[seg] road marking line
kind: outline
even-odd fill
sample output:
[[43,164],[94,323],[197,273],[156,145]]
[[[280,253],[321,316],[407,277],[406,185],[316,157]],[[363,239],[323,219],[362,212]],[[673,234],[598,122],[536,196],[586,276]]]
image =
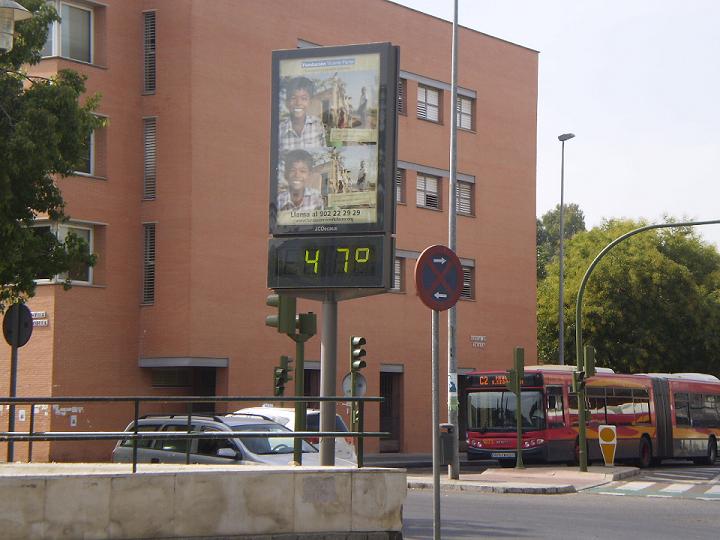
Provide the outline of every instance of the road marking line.
[[708,482],[711,484],[713,484],[720,483],[720,475],[717,476],[713,478],[713,479]]
[[705,492],[707,493],[705,494],[716,494],[720,495],[720,486],[714,486]]
[[711,501],[720,501],[720,498],[716,497],[698,497],[700,496],[694,498],[698,500]]
[[623,486],[619,486],[618,489],[625,490],[634,491],[638,491],[649,487],[655,484],[655,482],[629,482]]
[[665,492],[680,493],[687,491],[693,487],[693,484],[672,484],[660,490],[661,492]]
[[609,492],[603,491],[599,491],[598,494],[612,495],[615,496],[624,496],[627,494],[623,493]]
[[647,495],[648,498],[672,498],[672,496],[668,495],[664,495],[650,494],[652,495]]

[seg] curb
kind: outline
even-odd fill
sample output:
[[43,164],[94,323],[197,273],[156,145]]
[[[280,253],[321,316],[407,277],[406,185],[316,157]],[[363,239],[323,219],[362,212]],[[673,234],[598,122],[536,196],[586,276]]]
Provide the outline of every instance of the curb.
[[[577,493],[576,488],[572,485],[567,484],[550,486],[546,485],[492,484],[470,483],[446,483],[440,483],[440,492],[461,492],[466,491],[470,492],[489,493],[540,494],[560,494]],[[413,480],[409,480],[407,484],[408,489],[433,489],[433,483],[424,481]]]

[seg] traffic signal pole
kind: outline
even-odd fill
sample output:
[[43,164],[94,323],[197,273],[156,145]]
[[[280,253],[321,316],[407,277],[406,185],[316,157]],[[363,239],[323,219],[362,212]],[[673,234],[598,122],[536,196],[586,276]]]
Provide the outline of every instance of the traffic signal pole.
[[[337,359],[337,301],[333,292],[328,292],[322,303],[321,365],[321,397],[331,397],[336,396]],[[332,401],[322,401],[320,405],[320,431],[327,432],[335,432],[336,403]],[[320,441],[320,465],[335,465],[335,439],[331,437],[322,437]]]

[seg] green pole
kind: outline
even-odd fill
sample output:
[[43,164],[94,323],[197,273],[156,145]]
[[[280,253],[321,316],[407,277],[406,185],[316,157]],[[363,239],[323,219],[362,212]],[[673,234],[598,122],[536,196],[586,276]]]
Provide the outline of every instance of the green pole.
[[[592,262],[583,276],[578,293],[576,304],[576,351],[577,367],[579,371],[585,371],[585,363],[582,353],[583,349],[582,342],[582,306],[584,291],[590,275],[599,262],[611,249],[624,240],[641,232],[654,229],[665,228],[672,228],[716,224],[720,224],[720,220],[671,223],[649,225],[635,229],[619,237],[605,247]],[[582,392],[578,392],[579,422],[580,471],[587,471],[586,436],[585,392],[583,388]]]
[[[296,343],[296,357],[295,380],[295,396],[304,396],[304,342],[306,337],[302,334],[291,336]],[[306,431],[306,422],[307,402],[295,401],[295,431]],[[302,445],[303,439],[295,437],[294,443],[293,461],[299,465],[302,465]]]
[[523,463],[522,454],[522,404],[521,393],[522,381],[524,374],[524,370],[520,371],[520,367],[524,365],[524,349],[517,346],[514,350],[514,363],[517,381],[516,384],[516,443],[516,468],[521,469],[525,468]]

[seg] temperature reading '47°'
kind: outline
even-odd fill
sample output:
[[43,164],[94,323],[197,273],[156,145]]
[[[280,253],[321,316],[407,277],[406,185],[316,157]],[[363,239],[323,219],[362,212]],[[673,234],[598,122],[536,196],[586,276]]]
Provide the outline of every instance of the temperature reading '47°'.
[[[362,271],[362,266],[370,261],[371,255],[371,251],[370,247],[358,247],[354,248],[344,247],[336,247],[334,250],[334,264],[333,273],[351,273],[357,271]],[[322,258],[326,256],[331,255],[330,250],[312,249],[305,249],[305,254],[304,259],[306,266],[306,270],[313,274],[318,274],[323,263]]]

